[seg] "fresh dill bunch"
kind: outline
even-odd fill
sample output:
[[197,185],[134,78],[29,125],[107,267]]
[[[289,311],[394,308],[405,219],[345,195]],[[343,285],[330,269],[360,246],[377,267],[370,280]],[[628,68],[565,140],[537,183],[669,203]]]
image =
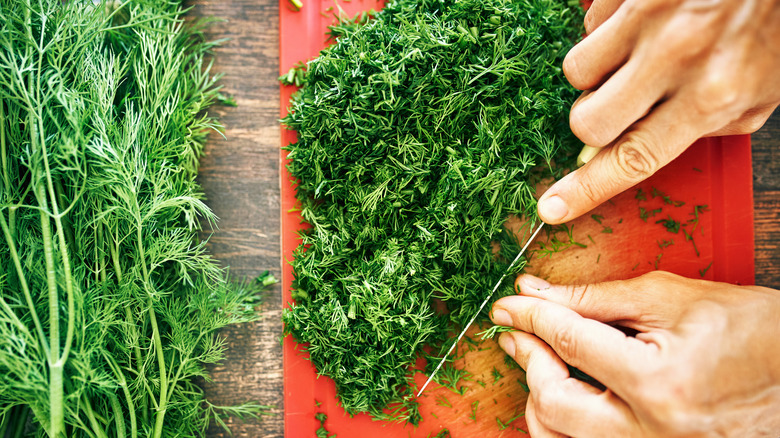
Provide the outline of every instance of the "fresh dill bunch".
[[[364,25],[361,17],[332,26],[331,34],[338,37],[336,43],[293,73],[303,87],[291,98],[290,111],[282,123],[297,132],[297,142],[287,146],[290,172],[296,178],[302,218],[313,227],[301,233],[301,244],[294,253],[293,297],[297,301],[282,314],[286,332],[304,345],[319,373],[333,379],[346,413],[368,412],[376,418],[414,422],[420,419],[408,374],[424,345],[446,346],[447,335],[467,322],[517,253],[518,241],[503,225],[510,214],[535,219],[535,185],[543,179],[558,175],[581,146],[568,129],[568,110],[577,94],[561,73],[562,59],[581,34],[582,10],[561,0],[394,0]],[[445,302],[448,314],[434,311],[433,300]],[[505,282],[495,297],[513,293],[510,282]],[[512,269],[514,274],[524,268],[524,260]]]
[[206,58],[214,44],[205,40],[199,23],[184,24],[179,1],[117,1],[0,0],[0,436],[101,437],[146,437],[201,436],[212,421],[224,426],[223,415],[258,416],[265,408],[252,403],[223,409],[210,404],[193,379],[208,379],[205,366],[220,360],[226,344],[215,332],[223,326],[255,320],[258,292],[274,281],[268,274],[245,286],[229,283],[226,272],[211,259],[198,237],[201,221],[215,221],[195,180],[206,134],[220,125],[204,111],[218,99],[218,86]]

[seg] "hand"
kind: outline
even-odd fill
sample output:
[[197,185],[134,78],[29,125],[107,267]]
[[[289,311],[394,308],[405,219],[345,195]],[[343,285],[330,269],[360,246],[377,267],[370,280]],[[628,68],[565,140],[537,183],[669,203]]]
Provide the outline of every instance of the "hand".
[[570,115],[571,130],[587,145],[606,148],[589,163],[556,183],[539,199],[539,216],[549,224],[568,222],[648,177],[679,155],[701,136],[751,133],[764,124],[780,100],[780,0],[595,0],[585,18],[585,28],[589,35],[569,52],[563,63],[564,72],[573,86],[586,91],[573,106]]
[[[526,370],[530,391],[526,411],[528,426],[534,438],[570,436],[578,438],[602,437],[760,437],[777,438],[780,434],[780,291],[754,286],[742,286],[688,279],[667,273],[655,272],[630,280],[583,286],[558,286],[529,275],[520,276],[516,283],[523,295],[502,298],[493,305],[492,318],[496,324],[514,327],[522,331],[503,333],[498,341],[502,348]],[[575,366],[608,388],[603,391],[570,376],[565,363]],[[634,338],[612,326],[626,327],[639,332]]]

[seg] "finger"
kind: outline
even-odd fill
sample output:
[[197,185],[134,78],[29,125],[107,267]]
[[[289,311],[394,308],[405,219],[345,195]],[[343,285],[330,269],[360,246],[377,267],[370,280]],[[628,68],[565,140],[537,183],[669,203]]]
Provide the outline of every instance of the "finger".
[[527,333],[534,334],[549,345],[563,361],[578,368],[619,393],[624,394],[637,383],[636,370],[640,370],[657,347],[627,336],[617,329],[591,319],[584,318],[572,310],[558,304],[532,297],[518,296],[501,298],[493,305],[492,320],[497,325],[512,326]]
[[620,5],[624,3],[624,0],[595,0],[586,13],[584,20],[584,25],[586,33],[590,34],[594,31],[617,11]]
[[709,136],[719,136],[730,135],[751,134],[759,130],[766,122],[773,113],[776,107],[774,106],[763,106],[765,107],[754,108],[747,111],[738,119],[715,131],[706,135]]
[[635,59],[631,59],[608,78],[606,82],[574,103],[570,112],[570,127],[573,133],[586,144],[595,147],[602,147],[611,143],[617,138],[631,125],[646,115],[650,110],[667,92],[671,79],[658,73],[662,69],[651,69]]
[[531,394],[529,400],[533,405],[533,417],[542,430],[555,431],[553,433],[584,438],[601,436],[601,432],[608,430],[616,436],[628,436],[633,424],[630,411],[626,405],[610,391],[601,391],[579,380],[571,378],[565,364],[542,340],[530,334],[518,332],[502,333],[498,343],[515,354],[519,365],[526,370],[526,377]]
[[634,47],[640,26],[636,16],[627,17],[625,13],[618,12],[614,18],[609,20],[600,27],[577,44],[567,53],[562,65],[565,76],[574,87],[581,90],[591,89],[602,83],[608,75],[612,73],[625,63]]
[[518,276],[515,282],[516,290],[524,295],[541,299],[565,306],[586,318],[639,330],[647,330],[653,328],[669,328],[679,317],[689,303],[702,297],[702,290],[687,285],[688,280],[676,275],[660,271],[655,271],[636,278],[586,285],[552,285],[543,279],[527,274]]
[[536,413],[535,404],[533,400],[533,395],[529,394],[526,406],[526,412],[525,416],[529,434],[533,438],[566,438],[566,436],[549,429],[538,421],[536,417]]
[[619,193],[646,179],[678,156],[700,136],[717,129],[718,121],[710,114],[705,114],[690,107],[685,98],[675,98],[660,105],[649,115],[637,123],[610,146],[605,148],[584,166],[572,172],[557,182],[543,194],[538,203],[538,213],[542,220],[549,224],[562,223],[578,217]]

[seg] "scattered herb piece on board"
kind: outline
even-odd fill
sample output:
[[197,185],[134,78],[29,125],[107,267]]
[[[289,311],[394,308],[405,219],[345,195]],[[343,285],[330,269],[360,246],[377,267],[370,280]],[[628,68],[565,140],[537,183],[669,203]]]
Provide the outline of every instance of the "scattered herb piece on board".
[[471,412],[469,416],[469,418],[476,422],[478,406],[479,406],[479,400],[477,400],[471,403]]
[[494,366],[492,373],[494,380],[493,384],[497,383],[498,381],[504,377],[499,370],[495,367]]
[[663,219],[656,221],[656,224],[661,224],[665,227],[668,232],[677,234],[680,230],[681,224],[680,222],[675,220],[669,215],[668,215],[667,219]]
[[207,55],[216,45],[203,39],[204,22],[184,21],[182,5],[176,1],[103,2],[46,0],[2,1],[0,23],[0,436],[10,435],[10,425],[27,426],[27,436],[77,437],[139,437],[202,436],[211,423],[225,426],[223,415],[257,416],[265,409],[255,404],[221,407],[210,404],[196,380],[208,379],[206,366],[220,361],[227,343],[216,333],[222,326],[256,320],[259,292],[275,281],[269,274],[243,286],[232,285],[199,238],[200,221],[215,222],[215,216],[205,204],[196,177],[207,134],[220,126],[206,111],[220,97]]
[[707,272],[711,267],[713,263],[712,261],[704,268],[699,270],[699,273],[702,278],[706,275]]
[[328,417],[325,413],[320,413],[315,414],[315,419],[321,423],[315,433],[316,438],[336,438],[338,434],[330,434],[330,431],[326,430],[325,423]]
[[[286,332],[304,345],[319,373],[335,380],[341,404],[348,413],[369,412],[374,418],[418,423],[420,417],[409,372],[419,354],[428,358],[429,373],[449,346],[449,335],[469,320],[521,246],[503,225],[508,215],[535,218],[535,184],[571,166],[581,146],[568,129],[568,109],[578,93],[569,86],[560,69],[564,55],[581,35],[582,10],[563,0],[395,0],[371,20],[345,20],[329,28],[337,42],[307,64],[301,88],[293,97],[284,124],[297,132],[298,141],[286,147],[303,219],[313,226],[301,234],[302,243],[293,256],[295,302],[283,314]],[[495,298],[513,293],[511,280],[502,285]],[[449,313],[434,312],[433,300],[442,300]],[[421,349],[426,344],[436,347],[429,355]],[[512,275],[523,269],[524,261],[513,269]],[[493,244],[499,243],[498,255],[493,253]]]

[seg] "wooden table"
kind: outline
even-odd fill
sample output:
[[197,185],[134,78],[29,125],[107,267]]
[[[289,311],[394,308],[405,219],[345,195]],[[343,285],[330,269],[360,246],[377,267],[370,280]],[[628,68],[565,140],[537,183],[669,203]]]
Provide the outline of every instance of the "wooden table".
[[[224,265],[230,266],[233,279],[251,278],[268,269],[280,278],[280,254],[279,119],[278,0],[195,0],[192,15],[212,16],[227,20],[208,28],[212,39],[229,38],[216,52],[214,71],[224,74],[224,92],[234,97],[238,104],[235,108],[219,107],[215,109],[226,128],[226,140],[216,133],[210,136],[199,177],[211,207],[220,218],[219,229],[210,235],[210,250]],[[280,320],[282,302],[280,289],[277,285],[264,300],[262,321],[228,329],[223,332],[229,343],[225,361],[210,370],[214,382],[205,385],[208,396],[216,405],[254,401],[275,406],[270,416],[244,422],[230,420],[235,437],[283,437],[282,354],[280,342],[282,327]],[[764,128],[753,136],[756,273],[756,283],[780,289],[780,134],[780,112],[776,112]],[[226,436],[214,428],[210,436]]]

